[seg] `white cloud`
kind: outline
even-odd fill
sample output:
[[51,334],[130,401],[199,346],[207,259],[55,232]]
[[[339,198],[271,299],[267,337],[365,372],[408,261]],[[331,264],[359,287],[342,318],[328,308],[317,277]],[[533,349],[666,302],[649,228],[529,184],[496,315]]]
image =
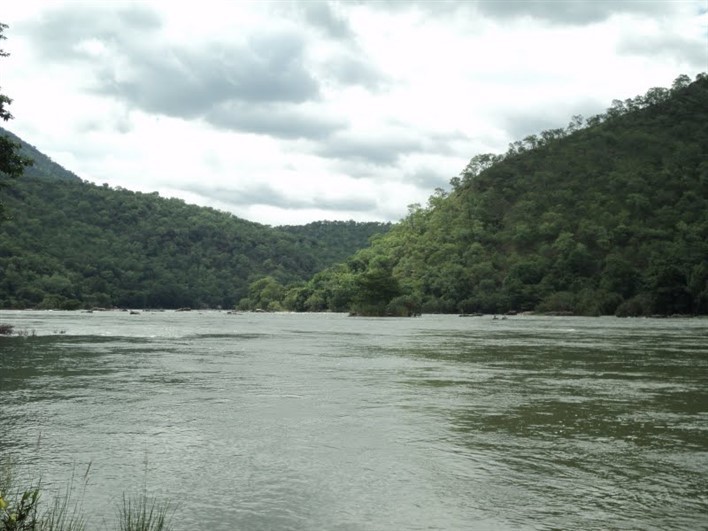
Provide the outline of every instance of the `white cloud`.
[[26,0],[3,7],[3,22],[10,24],[3,47],[13,55],[3,60],[2,92],[13,97],[11,130],[86,180],[143,191],[156,191],[269,224],[302,223],[319,219],[399,220],[412,202],[424,203],[436,187],[444,184],[478,152],[505,151],[508,143],[545,128],[566,126],[572,115],[600,113],[612,100],[636,96],[653,86],[669,86],[676,76],[708,70],[708,18],[703,1],[615,2],[578,1],[563,3],[542,1],[506,2],[202,2],[197,12],[188,4],[163,1],[97,3]]

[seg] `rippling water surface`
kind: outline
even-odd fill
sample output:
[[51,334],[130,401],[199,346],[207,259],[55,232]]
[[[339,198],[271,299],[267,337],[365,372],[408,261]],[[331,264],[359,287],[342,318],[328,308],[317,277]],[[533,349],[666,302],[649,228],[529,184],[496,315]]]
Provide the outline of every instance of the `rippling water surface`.
[[0,321],[36,335],[0,339],[0,458],[11,460],[22,476],[40,478],[47,491],[66,489],[71,477],[92,529],[111,528],[121,496],[145,492],[173,502],[175,529],[243,530],[588,529],[708,529],[708,321],[704,319],[649,319],[513,317],[504,319],[427,316],[415,319],[363,319],[334,314],[227,314],[223,312],[93,312],[0,312]]

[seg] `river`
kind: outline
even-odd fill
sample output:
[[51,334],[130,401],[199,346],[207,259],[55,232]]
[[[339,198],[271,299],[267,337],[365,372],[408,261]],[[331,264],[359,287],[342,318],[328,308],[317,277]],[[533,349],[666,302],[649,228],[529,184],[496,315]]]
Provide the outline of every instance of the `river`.
[[47,494],[72,488],[89,521],[88,529],[113,529],[122,496],[144,493],[170,502],[174,530],[345,530],[708,529],[708,319],[636,319],[514,316],[510,318],[437,316],[403,319],[352,318],[339,314],[229,314],[225,312],[61,312],[3,311],[0,323],[9,323],[27,336],[0,338],[0,459],[11,461],[20,479],[40,479]]

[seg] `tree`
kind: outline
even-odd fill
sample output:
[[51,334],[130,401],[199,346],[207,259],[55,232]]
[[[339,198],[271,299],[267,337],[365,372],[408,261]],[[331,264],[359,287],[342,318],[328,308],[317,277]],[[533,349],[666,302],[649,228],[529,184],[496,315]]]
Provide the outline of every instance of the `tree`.
[[364,271],[358,274],[354,279],[356,290],[353,300],[352,311],[358,315],[375,316],[382,316],[387,315],[387,307],[392,300],[402,294],[401,288],[398,281],[392,274],[392,261],[386,258],[378,256],[370,259]]
[[[9,136],[4,135],[0,137],[0,189],[9,186],[9,179],[16,178],[23,174],[24,167],[32,164],[32,160],[20,154],[20,145],[12,141]],[[4,94],[0,93],[0,118],[4,121],[9,121],[13,117],[7,108],[13,100]],[[6,40],[4,33],[8,26],[0,22],[0,40]],[[0,48],[0,57],[6,57],[10,54]],[[4,215],[4,207],[0,201],[0,220]]]

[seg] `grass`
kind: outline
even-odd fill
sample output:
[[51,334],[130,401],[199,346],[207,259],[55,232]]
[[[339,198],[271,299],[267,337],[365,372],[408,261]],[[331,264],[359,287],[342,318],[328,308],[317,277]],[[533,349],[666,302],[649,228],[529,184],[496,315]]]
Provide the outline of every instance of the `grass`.
[[[79,504],[71,501],[73,478],[63,495],[56,497],[47,507],[43,505],[41,483],[22,489],[15,487],[11,465],[2,465],[0,469],[0,531],[85,531],[87,527],[86,519],[81,512]],[[118,507],[118,523],[112,528],[118,531],[172,531],[169,515],[170,505],[148,497],[145,493],[136,497],[128,497],[124,494],[122,498],[122,505]],[[90,467],[90,463],[84,476],[85,486]]]
[[78,504],[71,506],[71,490],[70,485],[62,496],[58,496],[47,508],[42,507],[42,495],[41,483],[23,489],[15,487],[12,467],[8,464],[4,464],[0,474],[0,531],[85,531],[85,521],[78,509]]
[[123,495],[123,504],[119,511],[119,531],[167,531],[170,529],[168,516],[169,506],[156,500],[143,495],[136,500],[132,500]]

